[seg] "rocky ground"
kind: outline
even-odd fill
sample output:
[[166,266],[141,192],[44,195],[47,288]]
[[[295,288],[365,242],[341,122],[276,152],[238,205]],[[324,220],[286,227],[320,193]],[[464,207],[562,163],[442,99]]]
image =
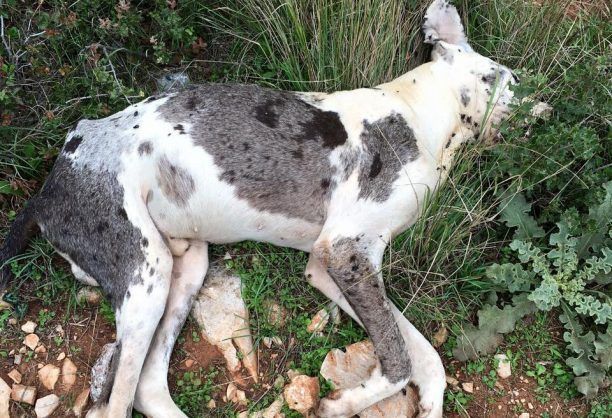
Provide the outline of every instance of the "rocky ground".
[[[248,312],[240,294],[239,279],[221,270],[214,270],[196,302],[193,317],[182,332],[172,358],[169,382],[177,403],[190,411],[200,411],[199,416],[227,416],[273,418],[288,416],[312,416],[320,395],[329,391],[331,386],[319,384],[327,379],[337,388],[349,387],[365,378],[375,363],[373,348],[368,341],[358,342],[341,350],[335,349],[328,353],[320,370],[323,380],[292,369],[296,340],[277,337],[253,338],[248,331]],[[91,404],[89,387],[92,367],[105,344],[115,340],[114,325],[100,311],[101,296],[96,289],[83,288],[76,297],[83,305],[76,316],[60,304],[53,310],[39,305],[31,306],[28,315],[19,321],[13,317],[7,319],[3,329],[3,346],[0,376],[0,417],[43,417],[82,416]],[[447,416],[496,417],[581,417],[587,414],[586,403],[576,398],[568,401],[553,390],[543,391],[537,377],[530,377],[502,353],[490,361],[465,365],[446,358],[448,393],[446,403],[456,407],[448,410]],[[359,418],[414,417],[417,395],[409,385],[406,390],[364,411]],[[308,333],[337,332],[345,319],[334,309],[321,309],[306,326]],[[289,312],[276,302],[270,300],[267,304],[276,325],[283,327]],[[442,351],[448,337],[448,330],[441,326],[432,341]]]

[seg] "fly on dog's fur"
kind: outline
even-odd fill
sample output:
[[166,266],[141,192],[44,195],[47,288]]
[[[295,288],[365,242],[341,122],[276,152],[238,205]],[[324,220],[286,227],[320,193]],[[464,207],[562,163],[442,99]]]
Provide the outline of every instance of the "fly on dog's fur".
[[[208,245],[254,239],[310,252],[305,278],[365,328],[376,349],[379,365],[363,385],[343,390],[320,402],[319,417],[349,417],[412,384],[419,389],[420,417],[441,417],[446,375],[437,352],[385,295],[380,269],[385,248],[391,239],[415,223],[426,197],[445,177],[457,147],[469,140],[494,136],[496,124],[508,115],[512,94],[506,86],[517,81],[510,70],[472,51],[455,8],[442,0],[437,0],[428,8],[423,27],[426,42],[433,44],[431,61],[389,82],[375,87],[329,93],[285,92],[252,85],[206,84],[149,98],[106,119],[81,121],[70,133],[43,188],[17,217],[0,252],[1,264],[22,252],[37,228],[72,265],[77,279],[100,286],[112,302],[117,324],[117,341],[98,365],[107,371],[103,382],[96,382],[97,399],[88,417],[131,417],[132,406],[149,417],[184,417],[168,393],[167,376],[170,353],[208,268]],[[11,273],[7,265],[2,271],[1,284],[7,286]],[[171,281],[173,267],[181,265],[180,280]]]

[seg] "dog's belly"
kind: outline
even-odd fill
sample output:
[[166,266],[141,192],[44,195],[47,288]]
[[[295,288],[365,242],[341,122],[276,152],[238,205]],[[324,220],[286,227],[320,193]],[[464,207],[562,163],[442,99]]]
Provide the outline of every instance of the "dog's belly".
[[163,235],[172,238],[183,238],[196,239],[218,244],[237,242],[245,240],[252,240],[309,251],[320,232],[321,226],[297,219],[293,219],[280,215],[257,211],[249,207],[243,202],[236,200],[232,202],[225,199],[217,199],[211,201],[212,196],[197,196],[197,203],[191,204],[189,210],[179,210],[159,200],[150,202],[148,206],[150,215]]
[[[219,179],[218,169],[206,154],[198,149],[191,153],[182,153],[171,158],[173,176],[164,180],[164,174],[159,174],[159,161],[155,162],[157,173],[145,192],[149,214],[162,234],[171,238],[183,238],[196,239],[213,243],[228,243],[249,240],[261,241],[302,250],[309,251],[321,230],[323,224],[295,217],[276,209],[271,201],[269,210],[262,210],[251,205],[249,200],[238,198],[235,187]],[[299,194],[293,194],[288,190],[282,190],[288,197],[298,202],[302,199]],[[308,206],[308,201],[303,201],[304,206]],[[171,184],[165,184],[167,179]]]

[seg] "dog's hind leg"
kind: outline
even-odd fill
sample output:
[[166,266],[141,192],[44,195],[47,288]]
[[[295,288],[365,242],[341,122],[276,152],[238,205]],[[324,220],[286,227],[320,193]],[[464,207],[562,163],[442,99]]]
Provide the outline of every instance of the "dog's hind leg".
[[86,417],[114,417],[131,417],[132,407],[142,368],[153,336],[164,311],[170,285],[172,265],[172,258],[160,235],[155,239],[153,234],[147,234],[148,246],[146,253],[146,262],[139,269],[136,278],[128,286],[121,302],[115,308],[115,313],[117,328],[117,339],[115,351],[110,362],[109,372],[102,386],[101,396]]
[[172,350],[179,333],[191,309],[194,299],[202,285],[208,266],[207,243],[192,241],[180,257],[175,257],[172,274],[172,281],[164,314],[157,329],[142,371],[135,398],[135,409],[152,418],[182,418],[186,417],[174,403],[171,398],[168,387],[167,378],[169,363]]

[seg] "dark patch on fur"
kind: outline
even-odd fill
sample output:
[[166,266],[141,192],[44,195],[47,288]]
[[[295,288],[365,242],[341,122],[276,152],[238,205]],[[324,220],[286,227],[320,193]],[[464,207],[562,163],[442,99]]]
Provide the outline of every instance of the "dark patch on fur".
[[139,112],[137,111],[135,111],[133,115],[134,117],[138,116]]
[[418,149],[415,136],[412,130],[401,115],[393,114],[378,121],[371,123],[364,121],[361,135],[364,151],[359,166],[359,173],[360,199],[370,199],[381,202],[386,200],[391,195],[393,182],[399,177],[402,166],[418,157]]
[[138,282],[142,279],[133,273],[145,262],[145,257],[141,250],[142,236],[140,231],[130,222],[124,209],[116,202],[123,202],[123,189],[117,181],[115,173],[94,171],[84,168],[74,168],[69,160],[60,154],[39,196],[39,223],[44,227],[43,235],[60,251],[66,254],[84,271],[98,282],[115,308],[120,306],[130,284]]
[[152,152],[153,146],[152,148],[152,143],[149,141],[145,141],[138,146],[138,152],[140,156],[146,155],[150,155]]
[[493,72],[486,75],[484,75],[481,77],[481,81],[486,84],[490,86],[494,85],[498,77],[498,73],[495,71],[493,71]]
[[69,153],[74,153],[84,138],[80,135],[73,135],[71,139],[67,142],[65,143],[63,151],[66,153],[71,154]]
[[148,293],[146,294],[151,294],[153,289],[153,285],[151,283],[147,288],[146,292]]
[[[234,186],[236,195],[257,209],[301,219],[320,224],[325,219],[327,202],[336,184],[332,180],[327,188],[320,187],[321,178],[333,179],[334,170],[329,161],[329,152],[347,142],[347,134],[337,114],[317,108],[294,93],[267,89],[252,85],[209,84],[195,87],[169,99],[158,111],[171,123],[189,123],[191,136],[195,144],[202,147],[213,156],[215,164],[223,170],[220,179]],[[197,105],[192,116],[186,115],[183,109],[194,101]]]
[[172,129],[179,131],[179,134],[185,134],[184,126],[182,124],[178,124]]
[[133,129],[138,129],[139,127],[139,125],[137,124],[133,126]]
[[471,100],[471,98],[469,94],[469,89],[466,87],[462,87],[460,91],[460,96],[461,102],[464,107],[467,107],[469,104]]
[[333,241],[329,255],[328,272],[338,286],[357,315],[364,325],[374,345],[377,356],[381,364],[383,374],[393,383],[406,379],[411,375],[411,361],[406,350],[405,343],[393,315],[389,300],[385,297],[385,292],[375,268],[365,251],[361,250],[355,239],[351,238],[341,238]]
[[158,161],[156,178],[163,193],[170,201],[174,202],[177,206],[184,207],[195,190],[195,183],[189,172],[184,169],[173,164],[166,156],[161,156]]

